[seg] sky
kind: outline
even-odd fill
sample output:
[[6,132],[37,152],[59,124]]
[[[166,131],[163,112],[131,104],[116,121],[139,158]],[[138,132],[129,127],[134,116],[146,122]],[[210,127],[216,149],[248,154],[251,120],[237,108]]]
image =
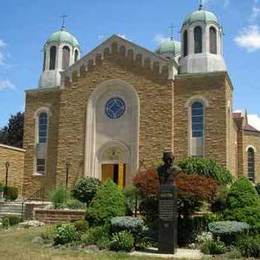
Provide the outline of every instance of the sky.
[[[67,29],[76,36],[80,43],[82,56],[113,34],[118,34],[140,45],[153,51],[161,42],[170,36],[170,27],[174,25],[174,37],[179,41],[181,25],[187,15],[198,8],[199,0],[84,0],[0,0],[0,128],[7,124],[9,116],[19,111],[24,111],[25,90],[37,88],[43,61],[42,48],[49,35],[61,27],[61,16],[67,14],[66,25]],[[234,88],[234,110],[242,110],[247,109],[249,116],[250,123],[260,130],[260,0],[204,0],[205,9],[212,11],[217,15],[224,29],[224,54],[228,69]]]

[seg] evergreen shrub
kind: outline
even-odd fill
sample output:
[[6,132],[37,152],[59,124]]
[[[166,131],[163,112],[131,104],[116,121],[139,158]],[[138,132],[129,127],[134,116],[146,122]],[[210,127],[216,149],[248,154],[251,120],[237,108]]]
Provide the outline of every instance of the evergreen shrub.
[[249,257],[260,258],[260,234],[257,235],[253,236],[245,236],[240,239],[239,240],[237,243],[237,247],[240,251],[243,257]]
[[75,241],[78,240],[78,233],[75,226],[72,224],[61,224],[63,225],[58,225],[55,230],[54,238],[54,245],[61,245],[70,243]]
[[3,189],[4,193],[4,195],[7,200],[14,201],[17,199],[18,195],[18,188],[9,186],[8,187],[4,187]]
[[124,216],[126,213],[126,204],[125,197],[123,193],[119,188],[113,181],[109,179],[103,184],[99,187],[94,198],[90,204],[90,205],[86,211],[86,218],[91,225],[103,225],[110,222],[113,217],[120,216]]

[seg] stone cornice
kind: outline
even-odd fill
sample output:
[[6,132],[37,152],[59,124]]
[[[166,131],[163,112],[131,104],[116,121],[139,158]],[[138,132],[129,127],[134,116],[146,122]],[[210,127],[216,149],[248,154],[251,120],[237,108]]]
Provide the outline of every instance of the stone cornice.
[[0,144],[0,148],[2,148],[16,151],[20,152],[24,152],[23,153],[27,151],[24,149],[15,147],[2,144]]

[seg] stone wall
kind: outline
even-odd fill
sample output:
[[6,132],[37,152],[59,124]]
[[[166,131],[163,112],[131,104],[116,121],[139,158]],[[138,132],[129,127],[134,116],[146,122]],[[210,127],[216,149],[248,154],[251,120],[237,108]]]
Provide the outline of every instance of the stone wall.
[[223,72],[218,73],[196,74],[186,74],[177,76],[175,81],[174,92],[174,150],[177,160],[179,160],[190,155],[189,148],[189,108],[187,105],[190,100],[195,97],[202,98],[207,101],[207,106],[205,110],[205,157],[215,160],[223,166],[228,167],[227,158],[227,109],[227,105],[231,98],[230,89],[231,87],[227,78],[227,74]]
[[[24,148],[26,149],[25,158],[24,177],[23,192],[23,196],[27,197],[32,195],[32,194],[40,189],[44,186],[50,189],[55,185],[56,181],[56,162],[57,154],[56,150],[57,148],[58,128],[57,128],[59,116],[59,102],[60,90],[55,88],[53,89],[43,89],[27,91],[26,96],[25,120],[24,125]],[[47,107],[50,111],[48,134],[48,143],[47,147],[48,151],[47,156],[47,171],[45,175],[36,175],[35,172],[36,131],[35,120],[37,110],[43,107]]]
[[65,210],[47,209],[43,209],[35,208],[34,210],[33,217],[34,219],[44,223],[47,224],[57,224],[61,223],[72,222],[78,220],[84,220],[85,218],[85,211],[83,210]]
[[[75,78],[73,82],[66,85],[65,89],[61,91],[60,108],[57,171],[57,183],[62,184],[65,179],[65,172],[64,165],[66,161],[70,161],[69,185],[73,187],[78,177],[83,175],[84,168],[85,148],[86,118],[88,99],[93,92],[97,85],[107,80],[113,79],[117,79],[125,81],[134,87],[138,94],[140,102],[140,119],[139,142],[139,150],[140,164],[147,167],[151,166],[153,162],[161,158],[164,149],[172,147],[172,87],[167,78],[161,78],[155,73],[151,71],[134,64],[127,60],[118,60],[117,57],[110,57],[95,65],[93,69],[81,74],[80,78]],[[136,173],[130,173],[132,177]]]
[[13,186],[18,188],[19,195],[21,195],[22,191],[23,176],[24,170],[24,160],[25,150],[0,144],[0,182],[5,185],[6,167],[5,167],[7,160],[9,163],[8,186]]

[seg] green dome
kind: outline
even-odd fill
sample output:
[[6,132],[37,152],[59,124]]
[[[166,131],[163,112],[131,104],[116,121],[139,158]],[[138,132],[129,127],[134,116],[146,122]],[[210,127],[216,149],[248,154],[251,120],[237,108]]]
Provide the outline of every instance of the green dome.
[[187,24],[189,25],[195,22],[201,22],[208,23],[212,22],[218,24],[218,19],[214,13],[204,10],[197,10],[193,12],[193,13],[186,17],[185,22],[184,20],[183,26],[187,25]]
[[53,43],[67,43],[73,46],[74,47],[79,47],[79,43],[77,39],[70,33],[65,30],[66,29],[62,29],[53,33],[52,34],[46,42],[46,44]]
[[175,57],[179,55],[181,55],[181,43],[171,39],[169,39],[167,40],[162,42],[159,47],[156,51],[156,53],[161,55],[166,54],[171,54]]

